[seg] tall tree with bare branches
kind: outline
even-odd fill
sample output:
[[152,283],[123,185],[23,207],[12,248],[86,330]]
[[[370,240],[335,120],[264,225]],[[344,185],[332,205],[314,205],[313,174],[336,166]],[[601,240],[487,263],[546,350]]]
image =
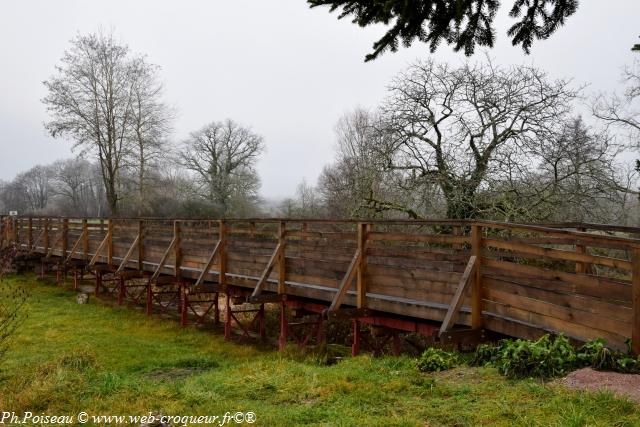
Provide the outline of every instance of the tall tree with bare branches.
[[147,81],[155,77],[154,68],[139,56],[132,55],[127,45],[118,42],[112,33],[99,32],[87,35],[79,35],[71,41],[71,48],[65,52],[56,70],[56,74],[44,83],[48,92],[43,100],[50,115],[50,120],[44,125],[53,137],[67,136],[71,138],[82,154],[88,153],[96,157],[100,166],[108,205],[113,216],[118,213],[120,196],[118,192],[120,173],[132,151],[132,141],[140,141],[135,130],[145,129],[145,142],[149,133],[146,127],[147,123],[137,111],[135,104],[137,98],[144,98],[151,94],[153,100],[155,83]]
[[220,215],[227,216],[231,214],[242,215],[256,199],[260,183],[255,167],[257,161],[264,148],[263,138],[249,128],[239,125],[230,119],[223,122],[212,122],[198,131],[192,133],[184,143],[184,148],[180,155],[182,164],[195,174],[199,183],[202,197],[211,202]]
[[531,162],[528,156],[539,147],[539,142],[558,131],[563,119],[569,115],[576,93],[565,80],[552,80],[542,71],[530,66],[498,67],[488,61],[476,64],[469,63],[457,68],[431,61],[416,62],[392,81],[388,98],[381,109],[385,119],[385,131],[393,136],[381,140],[385,144],[378,149],[386,156],[387,168],[405,173],[408,179],[417,183],[431,182],[438,185],[446,201],[448,218],[470,218],[479,215],[478,195],[490,176],[500,171],[502,163],[506,158],[518,157],[520,162]]

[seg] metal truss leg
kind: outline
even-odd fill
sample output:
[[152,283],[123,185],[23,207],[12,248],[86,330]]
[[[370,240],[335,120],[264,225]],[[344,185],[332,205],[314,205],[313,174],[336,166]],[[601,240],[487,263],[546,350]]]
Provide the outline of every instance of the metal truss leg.
[[356,356],[360,353],[361,331],[360,324],[359,320],[353,318],[352,322],[353,332],[352,355],[352,356]]
[[281,302],[280,321],[279,349],[282,352],[286,347],[288,332],[288,322],[286,316],[286,306],[285,302]]

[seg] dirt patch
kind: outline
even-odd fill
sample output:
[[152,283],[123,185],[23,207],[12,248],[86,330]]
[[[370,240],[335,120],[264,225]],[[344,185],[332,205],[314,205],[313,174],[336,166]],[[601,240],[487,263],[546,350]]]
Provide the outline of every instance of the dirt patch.
[[157,381],[166,381],[170,382],[172,381],[184,379],[193,375],[199,374],[207,371],[209,369],[203,368],[169,368],[171,369],[157,370],[153,371],[146,374],[145,377],[150,380]]
[[626,397],[633,401],[640,403],[640,375],[634,374],[625,374],[614,372],[606,372],[596,371],[590,368],[585,368],[572,372],[560,381],[565,386],[572,389],[593,391],[602,390],[606,390],[611,392],[616,395]]

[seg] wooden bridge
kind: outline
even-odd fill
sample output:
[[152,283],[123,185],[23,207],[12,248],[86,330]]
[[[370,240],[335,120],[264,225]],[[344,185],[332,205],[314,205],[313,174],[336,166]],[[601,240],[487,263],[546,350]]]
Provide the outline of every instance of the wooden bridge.
[[[155,310],[180,309],[183,324],[192,319],[218,318],[224,309],[225,335],[231,337],[236,326],[247,337],[253,328],[260,336],[265,334],[264,303],[280,304],[280,346],[294,336],[302,345],[314,339],[322,340],[322,322],[332,318],[347,318],[353,321],[353,353],[360,351],[362,323],[371,325],[398,348],[400,331],[438,336],[443,340],[477,339],[485,330],[530,339],[548,332],[561,333],[580,341],[603,337],[612,348],[625,349],[631,337],[635,354],[640,353],[640,238],[640,229],[590,224],[525,225],[482,221],[343,221],[314,220],[198,220],[1,217],[0,245],[15,245],[23,258],[37,259],[44,273],[50,270],[80,278],[88,273],[95,277],[95,293],[113,292],[121,304],[126,298],[145,303],[149,314]],[[303,334],[292,333],[297,328],[306,328]],[[219,297],[226,297],[226,303],[219,307]]]

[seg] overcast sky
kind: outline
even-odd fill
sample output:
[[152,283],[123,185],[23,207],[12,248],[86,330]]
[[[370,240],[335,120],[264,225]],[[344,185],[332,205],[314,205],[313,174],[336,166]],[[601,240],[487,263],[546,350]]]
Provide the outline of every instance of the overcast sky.
[[[393,76],[417,58],[433,58],[455,64],[466,59],[444,44],[433,56],[425,45],[418,44],[394,54],[388,52],[372,63],[364,63],[363,58],[383,31],[383,27],[361,29],[347,20],[339,20],[325,8],[309,9],[304,0],[190,0],[102,1],[20,0],[2,2],[0,14],[0,179],[11,179],[16,173],[35,165],[73,156],[70,141],[50,138],[43,129],[46,113],[41,101],[45,93],[42,81],[50,77],[69,42],[78,33],[93,32],[99,27],[114,29],[116,36],[134,51],[147,54],[150,61],[161,66],[167,101],[179,110],[173,140],[179,141],[208,122],[229,118],[251,127],[265,138],[267,150],[259,164],[263,195],[272,198],[291,195],[302,178],[313,184],[323,166],[332,160],[335,143],[333,129],[338,117],[357,106],[374,107],[385,97],[385,87]],[[593,91],[619,89],[620,67],[632,63],[634,55],[630,50],[640,34],[640,0],[597,1],[583,0],[578,11],[551,39],[535,44],[531,55],[524,55],[521,49],[512,47],[505,34],[510,21],[502,14],[496,22],[498,36],[496,47],[490,53],[498,64],[532,63],[547,70],[553,77],[570,77],[581,83],[590,83]],[[509,6],[513,0],[503,0],[504,6]]]

